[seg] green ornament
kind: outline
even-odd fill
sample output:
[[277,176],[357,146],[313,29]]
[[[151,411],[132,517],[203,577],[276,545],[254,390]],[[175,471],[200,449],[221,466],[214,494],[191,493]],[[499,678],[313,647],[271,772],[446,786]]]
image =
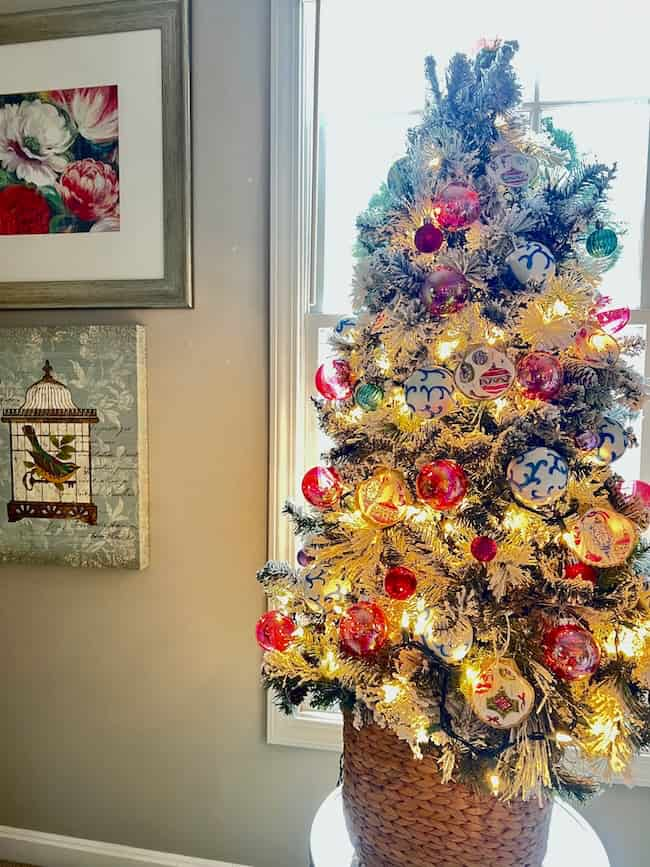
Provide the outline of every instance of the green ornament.
[[381,387],[372,383],[363,383],[357,386],[354,396],[355,401],[358,406],[367,411],[372,411],[378,409],[381,405],[384,398],[384,394]]
[[387,181],[387,186],[391,193],[397,198],[408,197],[412,192],[412,186],[409,169],[410,169],[409,160],[406,156],[395,161],[388,172]]
[[604,227],[602,223],[597,223],[595,229],[588,237],[586,241],[586,248],[589,254],[594,257],[599,258],[610,256],[616,249],[618,245],[618,241],[616,233],[611,229]]

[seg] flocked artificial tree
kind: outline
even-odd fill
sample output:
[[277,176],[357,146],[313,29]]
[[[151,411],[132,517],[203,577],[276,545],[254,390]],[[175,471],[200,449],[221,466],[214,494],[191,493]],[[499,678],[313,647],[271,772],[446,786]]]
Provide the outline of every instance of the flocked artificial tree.
[[369,867],[416,865],[464,865],[538,865],[543,855],[549,796],[553,791],[583,797],[597,788],[584,761],[623,774],[638,747],[650,739],[650,617],[644,603],[644,546],[639,537],[649,521],[644,485],[624,485],[614,462],[635,440],[629,425],[643,404],[643,381],[626,360],[644,349],[639,340],[617,334],[630,316],[598,294],[601,273],[616,260],[618,240],[605,204],[615,169],[578,160],[571,138],[548,123],[543,133],[533,133],[517,106],[521,94],[511,65],[517,43],[499,42],[483,47],[473,59],[457,54],[449,65],[443,94],[432,57],[425,63],[429,89],[422,124],[409,132],[406,155],[391,167],[386,183],[358,222],[358,261],[354,283],[355,318],[341,321],[332,340],[336,356],[316,372],[321,427],[335,445],[302,480],[308,506],[286,505],[302,543],[297,566],[272,561],[258,574],[273,607],[258,623],[257,638],[264,649],[263,678],[286,711],[307,700],[321,708],[339,702],[346,715],[345,799],[354,839]]

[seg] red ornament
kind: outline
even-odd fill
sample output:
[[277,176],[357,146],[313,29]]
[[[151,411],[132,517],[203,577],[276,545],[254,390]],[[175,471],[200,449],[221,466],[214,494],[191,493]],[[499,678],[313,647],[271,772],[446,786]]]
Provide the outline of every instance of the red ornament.
[[416,488],[418,497],[433,508],[442,511],[451,509],[458,505],[466,494],[468,484],[466,476],[460,465],[453,461],[444,459],[435,461],[422,467],[416,480]]
[[305,498],[310,503],[320,509],[327,509],[334,508],[338,503],[342,493],[342,483],[340,477],[335,469],[317,466],[307,471],[302,480],[302,491]]
[[318,369],[315,376],[315,385],[320,394],[328,400],[347,400],[352,396],[353,386],[350,368],[347,362],[339,359],[328,359]]
[[563,577],[567,580],[573,580],[578,579],[592,583],[594,586],[597,582],[597,573],[595,569],[589,565],[581,562],[570,562],[565,564],[564,573]]
[[416,248],[423,253],[433,253],[440,249],[444,239],[442,231],[436,226],[429,222],[424,224],[415,232],[414,241]]
[[50,208],[44,196],[34,188],[16,184],[7,186],[0,192],[0,235],[47,234],[49,230],[50,215]]
[[454,231],[464,229],[480,218],[480,202],[479,197],[475,190],[461,183],[453,182],[445,187],[434,202],[434,207],[438,224],[443,230]]
[[407,567],[397,566],[389,569],[385,576],[384,585],[387,595],[393,599],[400,600],[405,600],[411,597],[415,592],[417,585],[417,574]]
[[421,290],[421,298],[430,313],[435,316],[447,315],[457,312],[464,307],[467,301],[469,292],[469,284],[463,274],[451,268],[444,266],[438,266],[427,276]]
[[547,667],[563,680],[573,681],[592,676],[598,668],[600,661],[600,650],[591,633],[576,624],[566,624],[553,627],[544,634],[543,639],[544,660]]
[[625,497],[629,501],[635,498],[639,498],[645,508],[650,507],[650,484],[640,480],[634,481],[621,481],[617,487],[619,493]]
[[388,626],[385,614],[377,604],[369,602],[359,602],[349,607],[341,619],[339,625],[339,634],[342,647],[350,654],[358,656],[365,656],[373,653],[380,649],[386,641],[388,632]]
[[595,318],[604,330],[611,334],[619,333],[629,322],[631,317],[631,312],[629,307],[619,308],[599,311],[595,314]]
[[483,563],[492,561],[496,556],[498,550],[498,546],[496,542],[488,536],[478,536],[473,539],[471,543],[470,549],[473,556],[476,560]]
[[259,645],[266,651],[274,650],[283,651],[287,649],[293,637],[295,630],[295,625],[289,617],[276,610],[271,610],[262,615],[256,623],[256,638]]
[[528,354],[517,364],[517,378],[520,386],[525,396],[532,399],[550,400],[557,395],[561,387],[563,378],[562,367],[558,359],[549,353],[536,351]]

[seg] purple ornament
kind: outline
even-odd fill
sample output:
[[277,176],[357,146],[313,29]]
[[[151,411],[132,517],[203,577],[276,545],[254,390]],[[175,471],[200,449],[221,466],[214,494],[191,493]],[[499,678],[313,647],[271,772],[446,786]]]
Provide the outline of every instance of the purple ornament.
[[427,276],[421,290],[421,298],[430,313],[435,316],[443,316],[457,312],[463,308],[467,302],[469,290],[469,284],[463,274],[445,266],[438,266]]
[[592,451],[599,445],[599,438],[596,432],[588,430],[579,433],[575,437],[576,446],[583,451]]
[[300,549],[297,553],[296,558],[300,566],[305,567],[309,566],[310,564],[314,562],[315,558],[307,553],[304,549]]

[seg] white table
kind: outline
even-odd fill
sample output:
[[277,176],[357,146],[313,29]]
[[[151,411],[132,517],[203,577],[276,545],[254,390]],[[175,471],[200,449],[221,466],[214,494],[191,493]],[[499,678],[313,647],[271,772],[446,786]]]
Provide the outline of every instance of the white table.
[[[610,867],[610,862],[603,846],[593,829],[576,811],[562,801],[556,801],[552,813],[548,849],[543,867],[575,867],[580,864],[586,867]],[[353,848],[346,829],[343,816],[341,792],[340,787],[330,794],[318,810],[311,829],[310,842],[311,867],[353,867],[356,863]]]

